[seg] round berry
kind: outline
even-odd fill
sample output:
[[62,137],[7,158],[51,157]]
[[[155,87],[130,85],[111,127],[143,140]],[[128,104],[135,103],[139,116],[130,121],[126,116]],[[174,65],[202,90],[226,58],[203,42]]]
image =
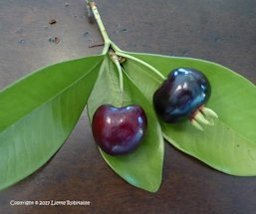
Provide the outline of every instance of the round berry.
[[105,152],[111,155],[117,155],[126,154],[131,152],[138,147],[144,136],[147,128],[147,120],[146,115],[144,111],[140,106],[136,105],[131,105],[124,107],[115,107],[111,105],[101,105],[96,111],[93,117],[92,126],[92,130],[94,138],[99,147]]
[[155,110],[161,119],[162,118],[165,122],[171,123],[181,121],[189,117],[201,106],[205,104],[208,100],[210,96],[211,92],[211,87],[209,82],[205,75],[201,72],[195,69],[187,68],[177,68],[170,73],[168,77],[160,87],[154,94],[153,98],[153,102]]

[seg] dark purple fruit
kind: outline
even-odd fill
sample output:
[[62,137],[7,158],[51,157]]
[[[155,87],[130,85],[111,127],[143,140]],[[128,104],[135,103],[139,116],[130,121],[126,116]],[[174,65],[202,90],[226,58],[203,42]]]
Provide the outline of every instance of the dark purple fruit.
[[195,112],[208,101],[211,93],[211,89],[210,84],[208,80],[204,74],[199,71],[195,69],[187,68],[177,68],[170,73],[168,77],[160,87],[154,94],[153,98],[153,102],[155,110],[161,119],[162,118],[165,122],[173,123],[192,117]]
[[132,105],[118,108],[111,105],[101,105],[96,111],[93,117],[92,126],[92,130],[95,141],[102,150],[111,155],[117,155],[126,154],[132,152],[136,148],[137,148],[144,136],[147,128],[147,119],[144,110],[140,106],[136,105]]

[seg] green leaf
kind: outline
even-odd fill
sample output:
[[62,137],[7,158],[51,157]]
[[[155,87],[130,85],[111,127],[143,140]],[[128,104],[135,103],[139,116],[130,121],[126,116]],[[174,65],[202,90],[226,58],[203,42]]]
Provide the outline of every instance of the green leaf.
[[142,106],[146,113],[148,121],[148,129],[145,137],[138,148],[133,152],[129,154],[120,156],[111,156],[100,150],[102,156],[111,168],[119,175],[129,183],[137,187],[153,192],[157,191],[161,183],[162,177],[162,171],[164,151],[164,144],[159,123],[158,122],[155,114],[150,104],[130,79],[124,76],[124,86],[125,92],[123,102],[118,83],[118,73],[113,63],[106,57],[102,65],[99,77],[97,80],[94,88],[87,105],[89,116],[91,119],[95,111],[101,104],[111,104],[115,106],[124,106],[134,104]]
[[[166,56],[141,54],[131,54],[158,69],[165,77],[172,70],[179,67],[189,67],[197,69],[203,72],[208,78],[212,87],[212,95],[207,105],[217,113],[219,117],[214,126],[204,127],[204,132],[198,131],[187,122],[174,125],[161,122],[162,129],[164,137],[173,145],[182,151],[195,157],[216,169],[229,174],[243,176],[247,176],[256,175],[256,133],[255,129],[256,125],[256,89],[255,85],[231,70],[218,64],[207,61],[189,58],[168,57]],[[146,67],[128,59],[124,67],[127,73],[152,104],[152,97],[155,91],[163,81],[150,70]]]
[[53,154],[58,150],[75,126],[84,107],[96,80],[98,73],[100,64],[102,60],[102,56],[95,56],[58,64],[44,68],[22,79],[0,92],[0,190],[24,178],[32,173],[48,161]]

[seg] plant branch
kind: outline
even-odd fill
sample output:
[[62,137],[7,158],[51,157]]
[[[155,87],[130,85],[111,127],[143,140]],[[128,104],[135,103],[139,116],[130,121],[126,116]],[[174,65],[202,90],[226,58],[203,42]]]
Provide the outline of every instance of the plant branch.
[[87,0],[87,4],[89,5],[91,9],[95,19],[97,23],[101,33],[102,37],[104,41],[104,46],[103,53],[106,53],[108,50],[111,43],[112,43],[108,35],[104,25],[102,21],[99,13],[95,3],[94,1]]

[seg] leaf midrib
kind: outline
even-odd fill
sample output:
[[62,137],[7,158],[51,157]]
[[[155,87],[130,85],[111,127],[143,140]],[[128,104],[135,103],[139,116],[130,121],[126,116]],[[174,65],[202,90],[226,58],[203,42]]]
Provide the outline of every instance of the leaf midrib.
[[[215,168],[228,174],[234,175],[234,173],[227,170],[223,168],[219,167],[219,165],[214,163],[213,161],[207,159],[206,161],[205,159],[200,157],[200,159],[195,153],[183,148],[183,147],[174,140],[169,135],[164,132],[166,131],[162,131],[162,135],[164,138],[166,140],[172,145],[181,151],[198,159],[214,168]],[[222,122],[223,126],[228,127],[231,131],[237,135],[248,144],[255,144],[250,140],[248,139],[242,135],[238,132],[237,132],[231,127],[221,120],[220,121],[221,124]],[[245,175],[243,176],[253,176],[249,174]],[[238,176],[242,176],[238,173],[237,174]]]

